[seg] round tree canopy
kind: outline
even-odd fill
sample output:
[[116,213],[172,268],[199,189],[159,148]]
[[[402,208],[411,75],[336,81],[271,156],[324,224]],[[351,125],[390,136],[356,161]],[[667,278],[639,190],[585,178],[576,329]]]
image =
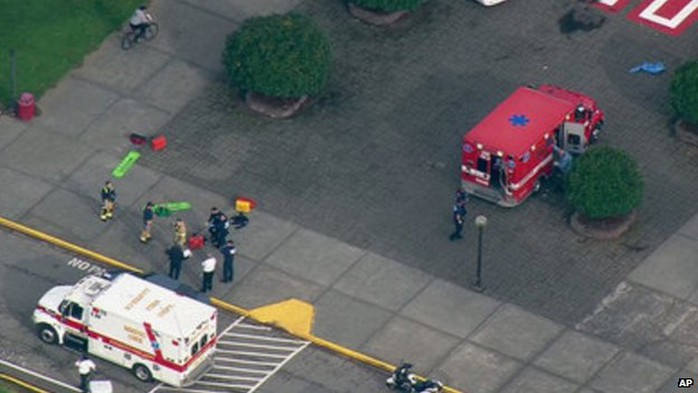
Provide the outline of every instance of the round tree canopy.
[[275,15],[251,18],[245,21],[238,31],[228,36],[222,60],[231,82],[241,89],[280,98],[295,98],[318,93],[324,88],[328,77],[330,60],[330,45],[328,39],[309,17],[295,13],[283,15]]
[[683,65],[677,70],[673,76],[670,89],[671,97],[671,103],[672,107],[678,116],[690,123],[698,125],[698,61],[693,61]]
[[638,207],[642,200],[643,194],[643,182],[635,160],[623,151],[604,146],[592,147],[574,163],[573,168],[569,176],[569,200],[578,212],[589,219],[601,219],[618,217],[628,214]]

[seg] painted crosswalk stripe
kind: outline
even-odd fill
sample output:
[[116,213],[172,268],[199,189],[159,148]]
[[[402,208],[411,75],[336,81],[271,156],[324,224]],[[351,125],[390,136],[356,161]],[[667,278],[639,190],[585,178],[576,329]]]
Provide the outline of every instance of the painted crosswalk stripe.
[[213,365],[208,371],[200,376],[192,385],[182,388],[176,388],[161,384],[155,387],[150,393],[163,392],[212,393],[229,392],[232,388],[244,393],[252,393],[260,387],[289,361],[309,345],[308,341],[296,339],[282,332],[269,327],[252,323],[244,318],[240,317],[219,334]]

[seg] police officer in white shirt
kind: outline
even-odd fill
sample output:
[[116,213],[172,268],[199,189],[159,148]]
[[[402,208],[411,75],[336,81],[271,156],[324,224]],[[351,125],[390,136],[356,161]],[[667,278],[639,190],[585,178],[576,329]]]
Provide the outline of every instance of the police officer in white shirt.
[[207,258],[201,263],[203,274],[203,279],[202,292],[208,292],[212,290],[212,286],[213,278],[217,261],[209,252]]
[[86,355],[88,354],[83,354],[80,359],[76,361],[75,365],[78,369],[80,376],[80,388],[83,393],[90,393],[90,385],[89,387],[92,372],[96,370],[96,366],[94,362]]

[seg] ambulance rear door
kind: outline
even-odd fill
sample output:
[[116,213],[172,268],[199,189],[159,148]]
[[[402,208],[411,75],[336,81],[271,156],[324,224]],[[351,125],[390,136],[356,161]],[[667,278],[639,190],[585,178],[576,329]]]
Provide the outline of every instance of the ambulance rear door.
[[584,124],[572,122],[565,122],[563,125],[563,144],[562,148],[574,154],[579,154],[584,153],[588,144],[587,138],[585,136],[585,128]]

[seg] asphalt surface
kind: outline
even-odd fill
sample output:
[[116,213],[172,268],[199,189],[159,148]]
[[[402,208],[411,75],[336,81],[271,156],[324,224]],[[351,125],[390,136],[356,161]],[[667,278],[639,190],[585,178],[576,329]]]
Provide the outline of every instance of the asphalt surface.
[[668,90],[670,72],[657,76],[627,73],[628,69],[646,60],[660,60],[669,65],[669,72],[695,54],[696,29],[677,37],[661,35],[616,15],[595,14],[606,21],[594,30],[571,30],[564,18],[577,1],[516,1],[486,9],[470,1],[433,0],[409,18],[390,28],[369,27],[350,17],[340,1],[306,1],[296,9],[312,16],[331,38],[333,58],[332,76],[326,89],[307,110],[289,121],[268,120],[250,113],[224,84],[211,85],[201,97],[191,102],[161,129],[170,139],[172,148],[162,154],[145,157],[145,165],[219,194],[231,196],[242,194],[257,199],[262,209],[284,219],[466,287],[472,282],[476,255],[475,224],[466,226],[464,242],[452,243],[446,239],[451,230],[450,209],[459,179],[460,137],[520,85],[553,83],[594,96],[608,117],[600,143],[627,150],[638,161],[646,186],[638,225],[619,241],[599,242],[584,239],[568,229],[567,220],[571,212],[560,194],[554,191],[535,196],[523,205],[509,211],[475,199],[470,203],[468,221],[482,213],[489,218],[484,248],[486,294],[569,326],[580,320],[656,247],[698,211],[695,152],[671,136]]
[[[312,303],[316,311],[314,334],[389,362],[414,361],[418,371],[473,393],[550,392],[675,392],[678,377],[698,374],[698,346],[694,346],[698,311],[696,169],[697,151],[673,138],[667,96],[670,72],[695,53],[696,29],[672,38],[626,20],[624,12],[607,16],[598,27],[579,31],[565,19],[576,1],[513,0],[486,10],[469,1],[430,0],[423,9],[393,27],[380,29],[364,25],[348,16],[341,2],[257,0],[196,1],[172,0],[152,4],[162,30],[155,40],[124,53],[116,33],[38,102],[43,114],[27,123],[0,116],[0,184],[0,215],[149,270],[167,271],[164,249],[171,243],[171,219],[157,219],[149,246],[137,242],[142,206],[148,201],[190,201],[193,210],[177,214],[194,231],[202,231],[211,205],[230,211],[233,196],[250,196],[259,202],[248,227],[231,235],[239,245],[234,284],[214,283],[213,295],[250,309],[293,297]],[[570,212],[559,192],[545,191],[516,209],[506,210],[473,199],[469,219],[483,213],[491,219],[485,234],[485,294],[469,291],[475,255],[474,225],[467,226],[463,243],[449,243],[451,202],[458,184],[459,138],[516,87],[526,83],[554,83],[595,96],[609,118],[601,143],[625,149],[638,160],[647,184],[639,223],[618,242],[595,242],[574,235],[565,223]],[[326,91],[298,116],[286,121],[272,121],[250,113],[223,83],[219,54],[225,38],[245,17],[294,9],[311,14],[333,40],[333,74]],[[64,267],[72,257],[9,237],[0,248],[4,259],[2,291],[6,341],[11,342],[1,357],[55,376],[76,377],[70,366],[75,355],[59,348],[43,348],[31,332],[28,314],[44,289],[59,281],[74,282],[84,271]],[[302,352],[261,389],[331,391],[373,390],[383,377],[319,351],[310,359]],[[129,133],[166,134],[170,145],[161,153],[144,149],[140,164],[116,183],[119,194],[116,218],[105,224],[98,221],[98,189],[131,145],[127,137]],[[658,76],[627,73],[628,69],[650,59],[666,61],[668,72]],[[198,263],[186,264],[180,280],[194,286],[200,283]],[[127,385],[134,382],[125,370],[103,366],[104,374]]]
[[[3,252],[0,268],[0,340],[3,344],[0,350],[0,358],[70,385],[77,386],[80,379],[73,364],[79,357],[79,352],[63,347],[52,346],[42,343],[36,335],[31,316],[37,301],[49,289],[57,285],[71,285],[85,275],[111,268],[80,257],[76,260],[74,255],[39,241],[2,230],[0,234],[0,248]],[[324,392],[379,391],[383,386],[387,375],[372,368],[318,348],[306,347],[280,369],[269,377],[257,392]],[[115,392],[147,392],[156,387],[156,383],[148,384],[139,382],[125,369],[95,358],[98,368],[93,380],[109,380],[113,382]],[[239,317],[222,311],[219,315],[219,333]],[[244,377],[244,373],[228,372],[229,376],[239,375]],[[282,337],[288,335],[276,334]]]

